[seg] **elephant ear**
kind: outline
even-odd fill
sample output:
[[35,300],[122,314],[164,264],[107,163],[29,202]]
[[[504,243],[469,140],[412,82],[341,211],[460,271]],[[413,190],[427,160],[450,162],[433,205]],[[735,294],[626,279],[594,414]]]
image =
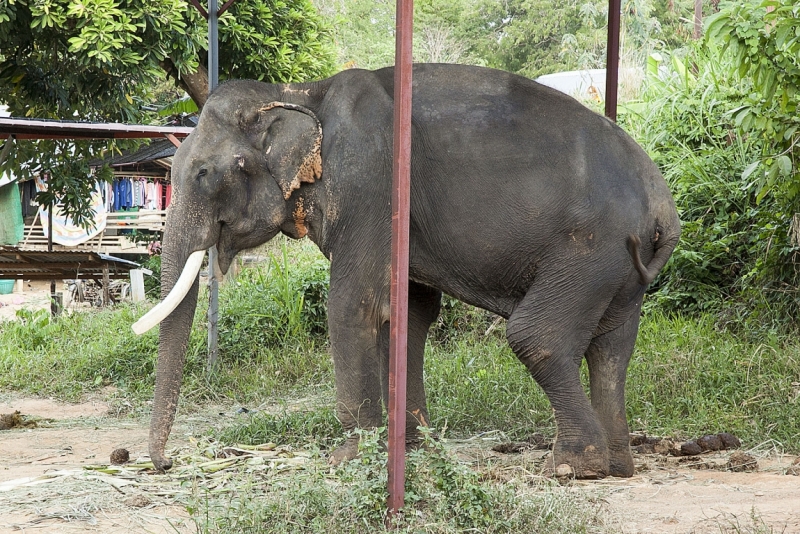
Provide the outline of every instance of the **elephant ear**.
[[272,102],[258,108],[255,115],[240,119],[243,128],[256,135],[264,153],[269,170],[281,189],[284,199],[288,200],[294,190],[299,189],[302,183],[314,183],[322,174],[321,146],[322,142],[322,126],[315,114],[310,110],[302,106],[281,102]]

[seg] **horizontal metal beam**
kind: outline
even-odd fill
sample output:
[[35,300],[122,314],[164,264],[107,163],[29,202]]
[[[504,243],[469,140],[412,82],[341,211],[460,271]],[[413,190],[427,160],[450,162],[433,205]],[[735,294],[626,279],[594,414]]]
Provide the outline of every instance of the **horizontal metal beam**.
[[178,138],[186,138],[194,129],[190,127],[154,126],[116,123],[93,123],[34,119],[0,118],[0,140],[12,135],[17,139],[101,139],[124,138],[161,138],[168,134]]

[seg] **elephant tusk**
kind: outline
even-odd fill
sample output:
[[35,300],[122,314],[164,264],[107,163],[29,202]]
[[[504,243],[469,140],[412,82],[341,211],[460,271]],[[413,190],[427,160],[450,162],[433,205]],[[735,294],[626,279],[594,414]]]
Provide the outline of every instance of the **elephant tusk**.
[[138,335],[140,335],[154,327],[162,321],[174,311],[183,300],[194,282],[200,270],[205,253],[205,250],[195,252],[190,255],[178,280],[169,293],[164,299],[136,322],[132,326],[133,331]]

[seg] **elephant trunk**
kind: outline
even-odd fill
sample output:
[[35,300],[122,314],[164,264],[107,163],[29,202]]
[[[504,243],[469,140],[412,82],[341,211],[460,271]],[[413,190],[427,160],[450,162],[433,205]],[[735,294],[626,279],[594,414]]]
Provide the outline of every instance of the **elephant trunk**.
[[166,301],[173,289],[185,282],[184,278],[190,279],[185,296],[163,320],[160,328],[155,390],[149,437],[149,453],[155,468],[162,471],[172,467],[172,461],[165,456],[165,446],[174,421],[182,380],[183,370],[191,327],[196,307],[199,283],[199,263],[196,269],[191,265],[194,254],[186,261],[186,254],[176,254],[171,250],[165,248],[162,258],[162,298]]

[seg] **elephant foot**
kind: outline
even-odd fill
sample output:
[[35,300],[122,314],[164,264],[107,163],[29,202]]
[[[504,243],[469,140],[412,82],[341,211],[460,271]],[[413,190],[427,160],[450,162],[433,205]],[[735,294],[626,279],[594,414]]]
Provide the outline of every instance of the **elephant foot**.
[[347,438],[344,444],[332,451],[328,459],[328,463],[333,466],[335,466],[353,459],[357,457],[359,453],[358,445],[359,445],[359,435],[355,435]]
[[570,446],[560,446],[558,440],[553,449],[554,475],[579,479],[602,479],[610,474],[609,459],[606,447],[599,447],[590,444],[577,448]]
[[154,466],[155,470],[160,472],[164,472],[168,470],[172,467],[173,463],[172,459],[162,455],[157,455],[155,456],[151,455],[151,460]]
[[630,447],[626,445],[624,449],[610,450],[609,457],[609,476],[627,478],[633,476],[635,470],[633,458],[630,451]]

